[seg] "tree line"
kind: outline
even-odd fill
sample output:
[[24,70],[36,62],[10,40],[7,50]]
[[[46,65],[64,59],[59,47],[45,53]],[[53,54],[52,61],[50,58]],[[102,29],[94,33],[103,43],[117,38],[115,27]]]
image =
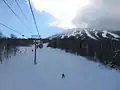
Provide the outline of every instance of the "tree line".
[[34,43],[34,39],[30,38],[26,39],[22,38],[19,38],[13,34],[10,35],[10,37],[8,37],[4,35],[0,32],[0,63],[2,64],[4,60],[5,60],[9,59],[12,55],[16,55],[16,54],[19,50],[19,46],[28,46]]
[[120,43],[119,39],[118,41],[113,39],[107,38],[105,40],[105,38],[97,40],[92,39],[87,37],[85,38],[84,39],[79,36],[78,37],[74,36],[70,36],[69,38],[66,36],[63,38],[60,37],[54,38],[51,40],[49,40],[48,47],[57,48],[64,50],[67,52],[74,53],[74,54],[84,56],[95,61],[98,61],[106,65],[108,65],[112,67],[120,66],[120,59],[119,61],[120,55]]

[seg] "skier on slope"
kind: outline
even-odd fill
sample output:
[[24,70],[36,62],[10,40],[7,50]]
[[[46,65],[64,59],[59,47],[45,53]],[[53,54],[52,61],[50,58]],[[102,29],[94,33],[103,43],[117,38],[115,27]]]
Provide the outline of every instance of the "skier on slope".
[[65,78],[65,74],[63,73],[61,78],[63,78],[61,79]]

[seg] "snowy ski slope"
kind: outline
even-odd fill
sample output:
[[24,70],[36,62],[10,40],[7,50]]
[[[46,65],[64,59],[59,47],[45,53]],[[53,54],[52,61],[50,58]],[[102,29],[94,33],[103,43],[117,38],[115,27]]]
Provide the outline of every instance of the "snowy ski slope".
[[[112,69],[113,70],[108,69],[101,65],[101,64],[86,60],[87,59],[80,56],[77,56],[72,54],[66,53],[63,51],[56,49],[47,48],[45,44],[43,49],[38,49],[37,52],[37,60],[38,64],[36,65],[33,64],[33,59],[34,55],[32,51],[33,46],[31,47],[21,47],[21,50],[24,52],[20,54],[18,54],[14,57],[13,57],[9,60],[5,61],[1,66],[0,64],[0,90],[120,90],[120,72]],[[61,79],[61,74],[64,73],[66,77],[64,78],[66,79]]]

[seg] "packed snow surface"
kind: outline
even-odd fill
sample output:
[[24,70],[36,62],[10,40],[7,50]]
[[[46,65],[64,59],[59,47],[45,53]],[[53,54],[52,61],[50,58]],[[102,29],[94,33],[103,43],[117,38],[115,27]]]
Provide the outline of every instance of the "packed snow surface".
[[[47,48],[45,44],[43,49],[38,49],[37,52],[37,65],[35,65],[33,64],[34,52],[32,52],[33,46],[29,47],[21,47],[22,53],[17,53],[17,55],[16,56],[12,56],[11,59],[4,61],[4,63],[2,64],[0,64],[0,90],[120,90],[120,72],[113,69],[109,69],[101,65],[101,64],[90,61],[83,57],[74,55],[72,54],[66,53],[63,51],[56,49]],[[61,80],[61,76],[63,72],[65,74],[65,78]]]

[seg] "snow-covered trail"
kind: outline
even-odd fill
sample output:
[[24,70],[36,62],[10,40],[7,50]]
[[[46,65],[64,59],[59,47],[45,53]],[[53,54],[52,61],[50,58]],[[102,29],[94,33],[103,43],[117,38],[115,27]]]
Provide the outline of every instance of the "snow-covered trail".
[[[46,48],[45,45],[43,49],[38,49],[37,52],[37,60],[38,64],[36,65],[33,64],[33,59],[34,55],[32,51],[32,48],[34,47],[26,47],[20,48],[24,50],[25,49],[27,50],[26,53],[18,54],[10,60],[5,61],[1,66],[0,64],[0,90],[120,90],[120,84],[119,86],[120,80],[120,72],[114,70],[110,70],[102,66],[98,63],[91,62],[80,56],[76,56],[57,49]],[[64,73],[66,77],[64,78],[66,79],[61,79],[61,74]]]

